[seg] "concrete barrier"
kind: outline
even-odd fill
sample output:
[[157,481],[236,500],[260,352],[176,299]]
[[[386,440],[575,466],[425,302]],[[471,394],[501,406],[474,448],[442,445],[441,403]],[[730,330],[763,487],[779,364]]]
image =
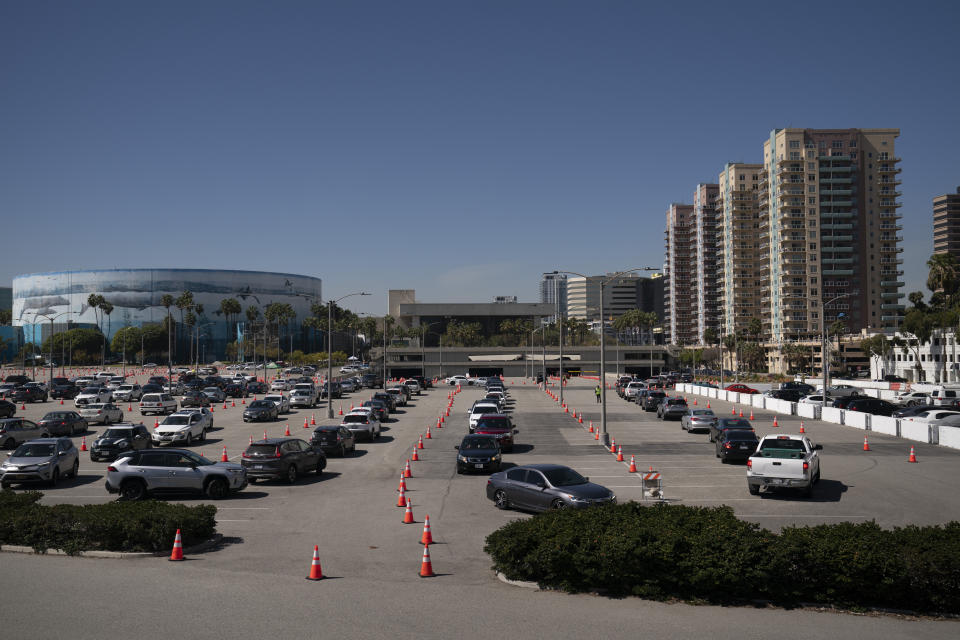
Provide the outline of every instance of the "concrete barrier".
[[837,424],[844,424],[843,419],[843,410],[832,407],[821,407],[821,420]]
[[899,419],[891,417],[875,415],[871,417],[871,431],[887,435],[899,436]]
[[950,448],[960,449],[960,427],[940,426],[938,429],[938,440],[940,445]]
[[717,388],[710,388],[708,389],[709,393],[709,397],[716,399],[719,398],[719,394],[721,390]]
[[927,443],[930,443],[930,425],[924,422],[912,421],[908,420],[901,420],[900,427],[900,436],[906,439]]
[[817,405],[806,403],[796,403],[796,415],[807,418],[814,419],[820,419],[821,407]]
[[795,415],[796,410],[795,407],[795,403],[786,400],[770,398],[766,398],[766,408],[782,415]]
[[750,398],[750,402],[751,406],[761,408],[765,408],[767,399],[761,394],[752,394]]
[[861,429],[869,429],[871,424],[871,414],[859,411],[844,411],[844,415],[843,417],[845,425]]

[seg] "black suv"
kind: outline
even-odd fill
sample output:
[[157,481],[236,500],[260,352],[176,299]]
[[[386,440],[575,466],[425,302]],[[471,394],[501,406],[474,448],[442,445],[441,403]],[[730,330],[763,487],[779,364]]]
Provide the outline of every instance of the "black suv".
[[74,399],[79,394],[80,390],[78,387],[69,381],[61,383],[55,379],[51,386],[49,394],[52,399],[63,399],[67,400]]
[[22,385],[33,380],[24,375],[8,375],[4,380],[5,383],[9,383],[18,385]]
[[20,386],[14,390],[7,396],[16,402],[46,402],[48,398],[47,392],[39,387],[33,386]]
[[320,448],[326,454],[336,454],[343,457],[349,452],[356,452],[356,437],[350,430],[345,427],[337,425],[326,425],[315,428],[310,443],[312,446]]
[[458,450],[456,469],[458,474],[462,474],[468,471],[491,471],[496,472],[501,470],[501,448],[497,437],[493,435],[487,435],[471,434],[464,437],[460,445],[456,446]]
[[121,452],[152,448],[151,435],[143,423],[136,425],[114,425],[109,427],[98,438],[94,440],[90,449],[90,461],[104,460],[111,461],[117,458]]
[[327,462],[326,456],[322,449],[298,438],[284,437],[256,441],[246,449],[242,455],[241,464],[247,473],[248,480],[252,483],[259,479],[284,479],[290,484],[294,483],[299,475],[313,471],[318,475],[322,474]]
[[657,411],[658,408],[663,399],[666,398],[666,393],[662,391],[650,390],[643,399],[642,407],[646,412]]
[[851,411],[857,411],[884,416],[892,416],[893,412],[900,408],[889,402],[878,398],[866,397],[855,397],[847,403],[846,410]]

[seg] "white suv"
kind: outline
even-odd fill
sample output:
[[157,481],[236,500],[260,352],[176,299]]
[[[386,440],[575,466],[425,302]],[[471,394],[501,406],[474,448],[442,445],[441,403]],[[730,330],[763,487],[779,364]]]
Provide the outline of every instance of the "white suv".
[[91,386],[85,388],[75,397],[74,401],[76,407],[82,407],[89,404],[100,403],[105,403],[112,402],[113,398],[111,391],[105,387],[101,386]]
[[171,414],[177,412],[177,401],[166,393],[149,393],[142,396],[139,405],[141,415],[154,414]]
[[150,435],[154,445],[171,444],[190,446],[195,439],[201,441],[205,441],[208,421],[201,412],[178,412],[168,416],[164,420]]

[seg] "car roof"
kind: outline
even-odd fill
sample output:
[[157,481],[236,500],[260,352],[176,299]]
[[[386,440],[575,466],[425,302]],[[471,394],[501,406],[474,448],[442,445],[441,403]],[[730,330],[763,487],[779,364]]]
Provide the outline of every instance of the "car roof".
[[38,438],[27,441],[29,443],[53,444],[63,440],[70,441],[70,439],[66,437],[50,437],[48,438]]
[[290,441],[301,440],[300,438],[292,437],[279,437],[275,438],[256,440],[252,443],[255,445],[259,444],[274,445],[278,445]]
[[571,468],[564,465],[555,464],[547,463],[534,463],[515,467],[513,469],[533,469],[541,471],[551,470],[556,469],[566,469]]

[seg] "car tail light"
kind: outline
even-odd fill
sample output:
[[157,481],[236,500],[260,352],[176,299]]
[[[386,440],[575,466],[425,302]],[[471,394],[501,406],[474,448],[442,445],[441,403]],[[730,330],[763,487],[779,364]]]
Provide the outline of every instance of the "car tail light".
[[115,472],[117,471],[116,467],[112,466],[108,466],[107,471],[110,472]]
[[806,471],[809,469],[809,464],[808,462],[804,462],[803,465],[803,470]]
[[748,459],[747,462],[747,467],[748,469],[752,469],[752,460]]
[[102,414],[102,410],[98,410],[97,413],[98,415]]
[[732,448],[732,444],[728,442],[723,444],[725,449],[730,449]]
[[275,456],[273,457],[280,458],[282,457],[280,450],[278,445],[275,451]]
[[248,458],[250,457],[246,450],[242,454],[242,458]]

